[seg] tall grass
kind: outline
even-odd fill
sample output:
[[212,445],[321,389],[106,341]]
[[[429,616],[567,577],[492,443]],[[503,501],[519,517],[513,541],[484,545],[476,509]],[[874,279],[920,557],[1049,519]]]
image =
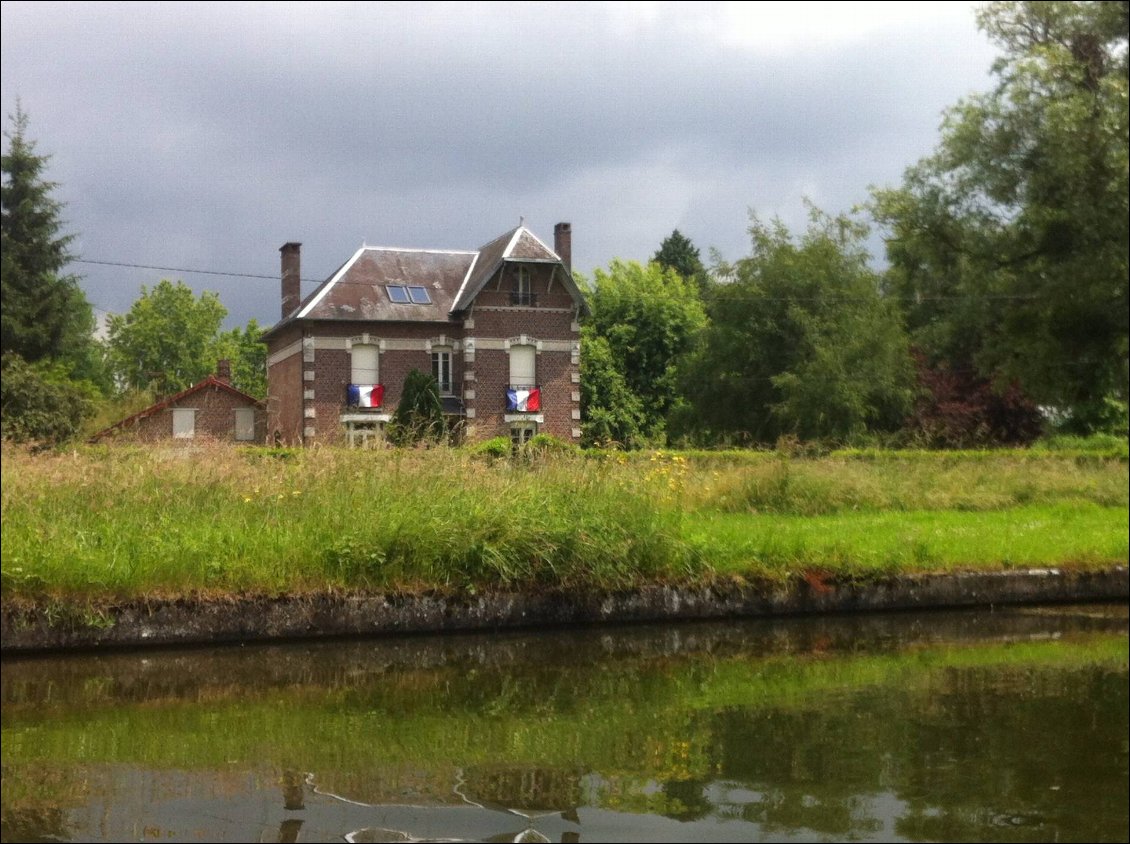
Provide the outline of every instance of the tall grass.
[[[520,460],[494,459],[455,449],[369,451],[194,448],[95,447],[39,456],[5,448],[2,469],[2,593],[4,600],[78,597],[109,600],[150,596],[277,594],[365,590],[390,591],[577,588],[617,589],[655,581],[703,580],[716,568],[753,576],[790,577],[814,567],[853,574],[963,565],[992,568],[1021,562],[1101,564],[1126,560],[1127,468],[1125,461],[1006,454],[974,459],[791,459],[771,454],[727,464],[672,452],[591,459],[583,455],[556,454]],[[1041,553],[1015,553],[1019,539]]]
[[280,460],[267,454],[218,448],[133,450],[105,449],[35,457],[8,451],[3,460],[3,596],[33,593],[178,594],[189,592],[302,592],[314,590],[572,586],[624,587],[645,580],[685,577],[702,569],[696,551],[679,534],[679,524],[642,489],[636,489],[605,467],[581,460],[528,464],[501,461],[491,465],[456,451],[368,451],[308,450]]

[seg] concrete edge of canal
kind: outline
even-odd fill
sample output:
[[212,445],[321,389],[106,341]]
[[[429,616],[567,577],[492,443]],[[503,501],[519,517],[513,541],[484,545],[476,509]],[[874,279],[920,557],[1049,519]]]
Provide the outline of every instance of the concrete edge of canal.
[[720,583],[699,586],[655,585],[615,592],[490,593],[479,595],[320,595],[283,598],[236,598],[210,601],[190,600],[142,601],[94,610],[2,608],[0,615],[0,652],[6,655],[77,649],[258,642],[347,636],[505,629],[545,626],[884,611],[1046,603],[1130,600],[1130,580],[1127,565],[1092,571],[1057,568],[903,576],[868,582],[838,582],[813,576],[787,585]]

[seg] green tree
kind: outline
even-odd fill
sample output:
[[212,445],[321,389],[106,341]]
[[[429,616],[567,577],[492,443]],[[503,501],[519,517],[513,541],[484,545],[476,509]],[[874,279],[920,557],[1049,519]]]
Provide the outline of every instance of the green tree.
[[72,438],[79,432],[83,421],[94,410],[91,391],[71,381],[61,367],[42,361],[34,365],[29,364],[18,355],[10,353],[2,356],[0,384],[0,437],[6,440],[44,445],[54,445]]
[[438,383],[433,375],[414,369],[406,376],[401,397],[389,433],[390,440],[396,445],[409,445],[428,440],[439,441],[446,436],[447,430]]
[[250,395],[263,400],[267,394],[266,371],[266,346],[261,339],[263,331],[255,319],[251,319],[243,328],[237,327],[225,332],[220,333],[214,342],[210,356],[214,360],[228,359],[231,363],[233,386]]
[[869,268],[865,247],[866,226],[842,216],[834,218],[813,209],[810,227],[797,243],[779,220],[767,225],[754,217],[751,224],[752,254],[721,271],[730,281],[715,288],[708,304],[710,323],[700,344],[683,369],[683,387],[692,411],[680,415],[681,432],[701,437],[771,443],[784,434],[805,438],[843,438],[870,430],[892,430],[901,424],[912,399],[912,363],[898,310],[880,295],[878,276]]
[[198,299],[188,286],[163,280],[151,289],[142,286],[141,296],[125,315],[111,315],[108,322],[110,363],[120,384],[131,389],[153,389],[160,393],[171,393],[187,388],[214,371],[217,333],[227,312],[214,292],[204,291]]
[[[688,351],[705,323],[705,311],[695,288],[677,272],[654,263],[642,267],[639,263],[613,260],[607,272],[597,269],[589,297],[591,312],[585,334],[591,349],[582,348],[582,360],[588,355],[591,374],[599,368],[605,375],[584,387],[587,398],[584,409],[591,431],[598,417],[619,419],[608,429],[615,441],[629,434],[637,417],[639,436],[656,440],[664,435],[667,415],[676,400],[677,374],[681,357]],[[638,400],[628,404],[619,382]],[[604,346],[593,342],[599,338]],[[620,374],[619,381],[611,373]]]
[[890,288],[908,301],[907,318],[914,340],[934,362],[942,361],[958,372],[969,368],[1001,385],[1016,379],[1025,392],[1041,403],[1069,410],[1080,429],[1095,428],[1113,396],[1125,403],[1130,379],[1128,248],[1130,241],[1128,162],[1127,4],[1095,2],[990,3],[978,13],[978,24],[1004,50],[993,69],[999,81],[994,91],[963,100],[947,112],[937,153],[908,170],[902,188],[875,192],[874,215],[889,230]]
[[581,333],[582,352],[581,369],[582,443],[585,447],[615,445],[625,448],[637,447],[644,442],[645,416],[640,398],[629,387],[606,339],[596,334],[591,326],[585,324]]
[[701,293],[705,294],[709,287],[710,281],[707,271],[701,260],[700,253],[691,240],[675,229],[662,243],[652,260],[664,267],[675,271],[685,279],[694,283]]
[[0,191],[0,273],[3,307],[0,316],[0,352],[17,354],[30,363],[46,359],[72,358],[78,363],[88,353],[94,322],[91,308],[78,285],[78,276],[62,273],[73,257],[68,248],[75,235],[63,234],[60,215],[63,205],[52,196],[57,184],[43,178],[49,157],[35,154],[35,142],[27,137],[28,117],[18,104],[16,114],[11,117],[12,129],[4,133],[10,144],[2,157],[3,182]]

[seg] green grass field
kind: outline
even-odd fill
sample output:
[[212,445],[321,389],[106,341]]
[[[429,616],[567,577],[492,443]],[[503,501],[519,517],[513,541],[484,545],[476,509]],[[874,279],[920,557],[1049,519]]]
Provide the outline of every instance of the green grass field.
[[770,453],[569,454],[490,460],[468,450],[296,451],[198,448],[91,448],[37,455],[6,448],[2,468],[2,595],[4,601],[114,601],[134,598],[388,590],[398,591],[625,587],[655,581],[702,581],[717,576],[786,580],[812,571],[855,578],[910,572],[1038,566],[1103,566],[1128,561],[1128,471],[1126,457],[1079,452],[841,453],[805,459]]

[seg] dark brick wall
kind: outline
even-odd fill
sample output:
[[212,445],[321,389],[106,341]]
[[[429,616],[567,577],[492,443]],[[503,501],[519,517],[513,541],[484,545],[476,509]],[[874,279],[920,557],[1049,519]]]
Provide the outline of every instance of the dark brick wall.
[[[510,425],[504,419],[506,412],[506,391],[509,386],[509,355],[507,351],[481,350],[476,353],[474,386],[476,391],[475,407],[476,417],[468,422],[469,436],[475,439],[484,439],[509,434]],[[571,441],[572,428],[580,425],[571,418],[572,407],[580,407],[571,401],[571,393],[580,386],[571,383],[571,353],[543,351],[536,356],[536,380],[541,389],[541,412],[545,420],[538,430]]]
[[[302,404],[303,390],[302,355],[298,354],[268,367],[267,430],[272,440],[277,433],[282,442],[289,444],[302,444]],[[268,356],[301,339],[300,325],[291,325],[272,337],[268,345]]]

